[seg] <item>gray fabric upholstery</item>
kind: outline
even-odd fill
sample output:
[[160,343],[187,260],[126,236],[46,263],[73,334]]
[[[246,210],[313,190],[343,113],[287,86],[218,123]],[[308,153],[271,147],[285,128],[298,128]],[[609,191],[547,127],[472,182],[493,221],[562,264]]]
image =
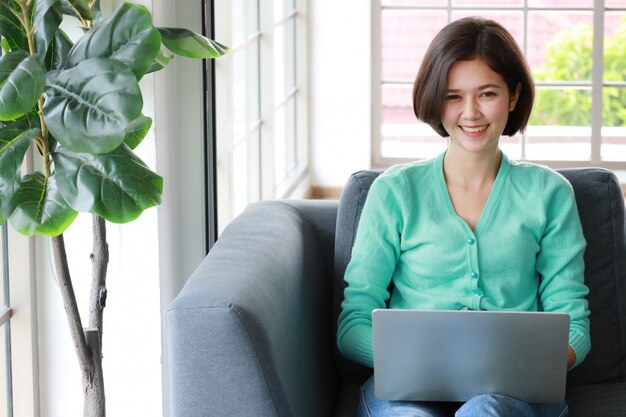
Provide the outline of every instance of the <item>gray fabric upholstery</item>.
[[[333,244],[329,231],[334,229],[337,203],[311,202],[304,209],[285,202],[264,202],[253,205],[225,230],[211,252],[191,277],[181,293],[166,312],[170,367],[171,399],[170,410],[173,417],[264,416],[330,416],[336,400],[337,383],[332,352],[334,337],[332,333],[331,262],[323,256],[325,250],[331,257]],[[326,235],[318,233],[319,229],[327,231]]]
[[[172,417],[226,416],[354,416],[360,382],[372,371],[345,360],[337,353],[335,345],[336,323],[344,288],[343,275],[348,264],[361,210],[371,184],[379,172],[363,170],[349,178],[340,202],[298,201],[263,202],[252,205],[230,225],[166,313],[169,354]],[[624,202],[619,183],[610,171],[590,168],[560,171],[573,185],[588,247],[585,256],[585,279],[590,291],[592,349],[585,362],[568,375],[567,399],[571,417],[603,417],[626,416],[626,266]]]

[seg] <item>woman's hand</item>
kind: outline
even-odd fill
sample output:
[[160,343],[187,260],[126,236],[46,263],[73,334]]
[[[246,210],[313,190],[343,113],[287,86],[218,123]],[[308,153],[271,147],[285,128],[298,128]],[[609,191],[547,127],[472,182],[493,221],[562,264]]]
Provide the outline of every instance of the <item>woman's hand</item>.
[[567,365],[568,370],[572,368],[576,360],[576,355],[572,347],[570,346],[568,346]]

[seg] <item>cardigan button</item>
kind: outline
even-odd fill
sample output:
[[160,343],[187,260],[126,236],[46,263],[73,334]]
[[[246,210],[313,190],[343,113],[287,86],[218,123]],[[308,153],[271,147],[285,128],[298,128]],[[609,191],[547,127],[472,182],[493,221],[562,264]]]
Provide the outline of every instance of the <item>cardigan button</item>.
[[475,243],[475,239],[471,237],[470,236],[467,240],[467,244],[469,245],[473,245]]
[[478,273],[477,273],[473,271],[470,273],[470,277],[473,279],[477,279],[478,277]]

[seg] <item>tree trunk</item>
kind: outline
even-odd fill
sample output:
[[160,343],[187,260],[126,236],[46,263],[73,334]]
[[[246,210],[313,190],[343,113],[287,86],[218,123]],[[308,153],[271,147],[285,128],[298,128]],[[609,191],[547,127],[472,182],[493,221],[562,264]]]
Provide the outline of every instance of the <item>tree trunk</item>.
[[83,413],[84,417],[105,417],[105,395],[103,374],[102,369],[101,338],[96,330],[89,329],[85,331],[87,343],[92,353],[92,366],[87,374],[83,370],[84,409]]
[[58,281],[69,326],[72,339],[76,352],[83,379],[84,417],[105,417],[105,399],[104,382],[102,366],[102,324],[103,312],[106,302],[106,274],[108,262],[108,246],[106,240],[106,230],[104,220],[98,216],[93,215],[93,222],[92,283],[90,301],[89,328],[84,329],[79,312],[68,265],[63,235],[56,236],[51,238]]

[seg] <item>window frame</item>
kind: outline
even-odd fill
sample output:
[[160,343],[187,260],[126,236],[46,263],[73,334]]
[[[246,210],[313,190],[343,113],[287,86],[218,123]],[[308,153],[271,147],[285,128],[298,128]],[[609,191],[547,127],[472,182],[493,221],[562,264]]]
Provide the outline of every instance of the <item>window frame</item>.
[[602,133],[603,89],[607,87],[626,88],[626,82],[607,82],[603,81],[604,71],[604,22],[605,12],[625,12],[626,7],[615,7],[605,6],[604,0],[594,1],[592,7],[575,6],[565,7],[530,7],[525,0],[523,6],[472,6],[454,7],[451,0],[447,0],[445,6],[398,6],[382,5],[382,0],[371,0],[372,24],[372,103],[371,107],[372,133],[372,166],[377,169],[383,169],[392,165],[410,162],[415,158],[387,157],[382,155],[383,136],[381,131],[382,121],[382,89],[385,84],[406,84],[405,80],[393,82],[382,80],[382,43],[381,12],[385,10],[444,10],[450,23],[452,13],[457,10],[470,11],[521,11],[524,16],[524,41],[523,53],[527,55],[528,41],[528,13],[534,11],[581,11],[592,12],[593,26],[593,69],[590,81],[576,82],[536,82],[536,86],[543,88],[574,87],[590,89],[592,98],[590,142],[591,154],[589,160],[577,160],[561,159],[547,160],[526,158],[527,132],[521,133],[522,160],[546,165],[556,169],[572,167],[601,167],[618,171],[626,171],[626,161],[613,161],[601,160]]
[[8,224],[5,222],[1,227],[0,233],[2,234],[0,256],[2,259],[1,266],[2,282],[3,302],[0,308],[0,328],[4,333],[4,347],[5,357],[3,363],[6,392],[2,394],[6,396],[6,413],[7,417],[13,417],[13,392],[12,385],[13,381],[12,374],[11,333],[11,322],[12,310],[10,298],[9,266],[8,247]]
[[[294,6],[288,13],[281,13],[281,18],[275,18],[274,7],[278,2],[256,2],[251,6],[247,3],[244,15],[248,22],[252,21],[249,13],[250,7],[257,8],[252,13],[258,27],[249,31],[243,39],[234,40],[232,34],[232,2],[215,2],[215,15],[230,17],[216,21],[215,38],[231,47],[229,54],[215,61],[216,87],[216,100],[221,104],[216,109],[216,117],[219,229],[221,230],[248,204],[258,200],[295,197],[301,196],[301,185],[308,180],[308,163],[309,134],[308,130],[307,33],[307,0],[291,0]],[[275,65],[276,50],[284,46],[275,44],[276,38],[275,33],[278,28],[292,23],[294,30],[289,39],[293,46],[293,56],[286,55],[285,63],[292,66],[295,76],[295,87],[285,90],[285,97],[276,97]],[[295,151],[295,162],[282,178],[275,170],[278,141],[275,135],[278,128],[275,115],[287,106],[293,106],[296,120],[286,139]],[[233,77],[234,61],[238,54],[244,53],[255,60],[247,63],[247,72],[245,100],[248,105],[244,129],[233,130],[235,115],[232,88],[236,81]],[[234,150],[245,142],[254,150],[246,153],[248,173],[242,174],[238,183]],[[246,194],[235,197],[235,191],[247,187]]]
[[37,328],[37,302],[35,265],[36,257],[35,237],[27,237],[20,234],[11,227],[7,227],[7,244],[9,252],[9,262],[5,267],[9,277],[9,297],[11,304],[11,315],[10,319],[11,329],[11,373],[12,381],[11,385],[13,402],[12,411],[14,416],[27,417],[36,417],[40,415],[39,396],[39,368]]

